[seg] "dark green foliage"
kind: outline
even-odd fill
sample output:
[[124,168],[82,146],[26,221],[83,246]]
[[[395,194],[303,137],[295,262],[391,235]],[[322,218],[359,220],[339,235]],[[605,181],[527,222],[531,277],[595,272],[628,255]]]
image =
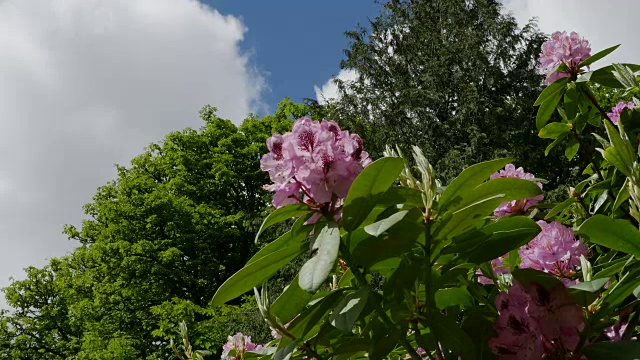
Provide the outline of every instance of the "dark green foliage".
[[[91,203],[84,206],[87,217],[80,228],[66,226],[65,233],[81,245],[65,258],[53,259],[44,269],[28,268],[26,280],[13,282],[5,291],[8,304],[14,308],[0,318],[0,357],[22,359],[166,359],[172,356],[168,341],[175,338],[179,344],[178,324],[184,320],[188,326],[191,342],[195,349],[206,349],[218,354],[227,336],[238,331],[252,335],[256,341],[268,341],[269,330],[254,306],[239,300],[229,306],[213,309],[209,304],[217,288],[252,256],[258,248],[253,242],[271,197],[261,187],[268,182],[268,175],[259,169],[259,161],[266,148],[265,140],[273,133],[290,130],[292,119],[308,114],[310,107],[284,99],[273,116],[259,118],[251,116],[239,127],[215,114],[215,108],[207,106],[200,112],[205,125],[199,130],[188,129],[170,134],[160,143],[152,144],[128,166],[117,166],[117,179],[99,188]],[[275,227],[262,234],[267,242],[282,232],[280,227]]]
[[537,149],[547,143],[537,137],[534,102],[541,90],[542,77],[536,74],[535,67],[541,44],[545,38],[532,22],[520,30],[514,18],[503,13],[499,2],[488,0],[453,1],[423,0],[419,1],[392,0],[385,4],[382,14],[370,22],[370,27],[360,27],[346,34],[352,41],[341,67],[355,70],[361,75],[357,81],[340,83],[342,99],[332,105],[334,113],[341,123],[362,136],[366,147],[375,157],[381,154],[385,144],[399,144],[407,154],[411,145],[418,145],[435,165],[437,174],[448,182],[465,167],[475,163],[505,156],[515,156],[517,165],[550,182],[545,189],[556,189],[561,178],[566,179],[571,175],[573,164],[565,159],[561,151],[554,151],[547,157]]

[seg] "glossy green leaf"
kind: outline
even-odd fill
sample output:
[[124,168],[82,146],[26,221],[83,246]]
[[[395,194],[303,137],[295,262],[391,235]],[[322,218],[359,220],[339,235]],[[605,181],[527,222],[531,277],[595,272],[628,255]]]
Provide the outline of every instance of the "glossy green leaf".
[[273,303],[270,308],[270,312],[280,321],[284,324],[290,321],[298,315],[306,307],[312,296],[309,292],[302,290],[299,285],[299,276],[297,276],[291,283]]
[[354,325],[361,313],[367,303],[370,292],[369,287],[363,287],[346,295],[333,311],[329,319],[331,324],[342,331],[351,332]]
[[[609,122],[605,120],[605,125],[611,144],[617,153],[617,157],[621,163],[619,165],[612,162],[616,168],[628,176],[632,171],[633,167],[633,163],[636,158],[635,152],[627,139],[624,139],[615,127]],[[606,156],[606,155],[610,148],[605,149],[605,158],[611,162]]]
[[548,85],[541,93],[533,105],[536,106],[543,104],[544,102],[551,101],[556,97],[558,92],[565,89],[568,82],[568,78],[561,78]]
[[640,257],[640,231],[627,220],[615,220],[603,215],[595,215],[584,222],[579,228],[577,232],[582,238],[592,243],[600,245],[629,254]]
[[556,122],[547,124],[544,128],[542,128],[539,132],[538,136],[542,138],[556,139],[561,136],[569,133],[571,129],[568,124]]
[[465,286],[459,287],[440,289],[435,292],[435,302],[436,306],[441,310],[443,310],[451,306],[458,306],[467,307],[472,305],[472,298]]
[[340,242],[340,231],[335,223],[330,223],[325,226],[314,240],[311,249],[315,254],[301,267],[299,275],[299,285],[305,291],[313,293],[323,284],[334,267],[337,258]]
[[575,289],[593,293],[600,291],[605,285],[609,280],[611,278],[605,277],[607,278],[600,278],[585,282],[581,282],[577,284],[570,287],[571,289]]
[[262,248],[246,263],[248,265],[264,257],[265,256],[283,248],[302,244],[306,239],[313,226],[314,225],[303,225],[307,218],[308,217],[304,216],[296,221],[289,232],[287,232]]
[[379,221],[371,224],[364,227],[365,232],[375,237],[378,237],[390,228],[402,220],[406,216],[409,211],[407,210],[403,210],[395,213],[390,216]]
[[243,294],[261,284],[265,280],[269,278],[293,259],[305,251],[299,244],[282,248],[263,257],[254,261],[241,269],[224,282],[217,290],[211,302],[213,307],[221,305]]
[[565,286],[556,277],[540,271],[528,268],[520,268],[512,271],[512,276],[524,287],[528,287],[532,283],[540,285],[550,291],[551,290],[558,286]]
[[629,68],[621,64],[616,64],[612,64],[614,70],[613,75],[625,88],[629,89],[637,86],[637,82],[634,75],[633,71]]
[[288,331],[297,338],[309,338],[315,335],[321,322],[338,303],[342,297],[344,291],[339,289],[327,295],[308,308],[292,321],[288,328]]
[[309,206],[302,204],[290,204],[279,208],[275,210],[268,215],[263,222],[256,235],[256,243],[260,234],[269,227],[276,224],[294,217],[304,215],[310,212]]
[[573,198],[569,198],[553,207],[543,219],[548,220],[559,214],[567,208],[573,204],[577,202],[577,199],[572,197]]
[[552,115],[563,96],[566,87],[564,85],[567,81],[568,78],[563,78],[557,81],[561,81],[564,79],[564,83],[563,86],[556,89],[545,101],[540,104],[536,117],[536,127],[540,130],[545,126],[549,119]]
[[545,156],[548,156],[549,152],[560,143],[568,136],[568,133],[560,136],[556,139],[549,145],[547,147],[545,150]]
[[619,191],[612,209],[614,211],[619,208],[622,204],[630,198],[630,195],[628,185],[628,177]]
[[573,158],[577,153],[579,149],[580,145],[579,141],[575,138],[571,138],[568,142],[567,146],[565,150],[565,155],[569,161],[570,160],[573,159]]
[[497,258],[512,250],[517,249],[531,240],[538,235],[541,230],[540,226],[534,221],[528,217],[524,216],[516,216],[506,218],[479,229],[470,232],[454,239],[453,243],[457,252],[459,252],[459,256],[475,264],[480,264]]
[[404,168],[404,162],[402,158],[388,157],[384,157],[374,162],[365,168],[356,178],[351,186],[344,203],[343,218],[344,227],[347,231],[351,231],[359,226],[362,221],[367,217],[374,205],[368,198],[374,195],[382,193],[389,189],[396,180]]
[[618,45],[616,45],[600,51],[579,63],[577,67],[579,68],[583,67],[588,66],[601,59],[608,55],[617,49],[620,45],[619,43]]
[[434,312],[430,321],[429,326],[436,337],[442,344],[446,348],[451,350],[455,354],[460,355],[463,359],[467,359],[471,360],[476,358],[476,351],[475,346],[467,333],[463,331],[455,320],[436,312]]
[[454,207],[461,203],[464,195],[472,191],[473,188],[487,180],[492,174],[501,169],[508,164],[515,160],[512,158],[503,158],[480,163],[471,166],[462,171],[446,188],[440,197],[439,202],[439,209],[441,212],[446,210],[450,207]]

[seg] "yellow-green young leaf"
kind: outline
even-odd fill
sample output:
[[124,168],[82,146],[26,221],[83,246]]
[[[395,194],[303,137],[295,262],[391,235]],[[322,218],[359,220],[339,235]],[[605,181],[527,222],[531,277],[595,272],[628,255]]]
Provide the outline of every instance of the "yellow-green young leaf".
[[350,231],[358,227],[374,206],[370,198],[368,197],[385,192],[396,180],[404,168],[404,159],[393,157],[384,157],[374,162],[365,168],[355,179],[350,188],[344,203],[343,218],[343,225],[346,230]]
[[440,197],[439,202],[439,212],[447,210],[452,207],[456,207],[462,200],[463,196],[472,191],[474,187],[482,183],[490,177],[494,173],[515,160],[512,158],[503,158],[480,163],[471,166],[462,171],[446,188]]
[[241,269],[224,282],[217,290],[212,300],[212,306],[219,306],[243,294],[257,286],[270,277],[304,251],[304,248],[299,245],[295,245],[280,249],[254,261]]
[[301,289],[311,293],[315,292],[325,281],[330,273],[334,268],[338,253],[340,242],[340,230],[335,223],[329,223],[323,228],[314,240],[311,247],[313,255],[301,268],[299,274],[299,285]]
[[608,248],[630,254],[640,258],[640,231],[627,220],[615,220],[603,215],[595,215],[584,222],[578,229],[577,234],[592,243],[604,246]]
[[570,132],[570,128],[568,124],[556,122],[550,123],[540,130],[538,136],[544,138],[555,139]]

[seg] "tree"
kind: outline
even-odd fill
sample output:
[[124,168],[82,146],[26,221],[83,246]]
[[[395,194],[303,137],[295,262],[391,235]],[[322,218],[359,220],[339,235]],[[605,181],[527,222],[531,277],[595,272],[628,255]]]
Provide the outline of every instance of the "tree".
[[11,358],[48,359],[166,359],[173,355],[168,340],[179,338],[178,323],[186,321],[194,348],[219,351],[231,328],[251,333],[259,339],[271,335],[254,308],[239,301],[224,309],[211,310],[208,304],[218,286],[243,265],[256,250],[255,236],[270,199],[262,187],[269,179],[259,166],[260,156],[267,151],[265,141],[271,134],[289,129],[293,118],[308,114],[311,107],[285,99],[273,115],[260,118],[250,115],[239,128],[228,120],[219,118],[211,106],[204,107],[200,114],[205,124],[200,130],[187,129],[167,135],[163,142],[152,144],[127,167],[117,166],[117,179],[99,188],[91,203],[84,207],[89,219],[83,221],[81,228],[66,226],[65,233],[81,245],[68,256],[53,260],[44,269],[28,268],[26,280],[13,282],[5,291],[8,304],[15,309],[2,317],[0,349]]
[[546,188],[556,188],[559,179],[570,175],[575,164],[564,159],[561,151],[555,151],[548,157],[534,150],[545,143],[537,135],[533,103],[539,94],[542,78],[535,69],[540,46],[545,37],[532,21],[520,29],[512,16],[503,13],[499,2],[492,0],[445,1],[435,0],[392,0],[385,4],[381,14],[364,27],[346,33],[352,42],[340,67],[357,71],[359,78],[351,82],[338,81],[342,98],[333,104],[335,118],[362,136],[366,147],[375,156],[380,156],[385,144],[398,144],[408,154],[411,145],[419,145],[434,164],[438,173],[447,183],[466,166],[501,156],[515,156],[517,163],[551,182]]

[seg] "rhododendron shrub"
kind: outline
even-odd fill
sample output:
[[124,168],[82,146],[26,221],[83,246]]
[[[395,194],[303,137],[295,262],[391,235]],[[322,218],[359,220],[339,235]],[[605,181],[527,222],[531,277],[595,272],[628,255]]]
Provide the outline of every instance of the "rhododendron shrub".
[[[273,330],[274,340],[250,350],[247,341],[230,340],[225,357],[292,359],[589,359],[640,358],[640,346],[636,341],[640,316],[640,167],[638,147],[640,120],[634,96],[640,89],[636,75],[640,65],[618,64],[596,68],[596,63],[617,47],[591,54],[589,42],[576,33],[557,32],[542,46],[539,66],[547,85],[536,101],[539,136],[551,141],[545,152],[562,145],[569,160],[578,155],[589,162],[582,181],[570,184],[566,200],[556,203],[544,203],[541,180],[517,166],[517,159],[497,159],[468,167],[444,187],[421,150],[415,147],[410,158],[389,146],[384,157],[371,162],[359,137],[339,128],[334,122],[304,118],[295,122],[291,132],[273,135],[267,143],[270,152],[262,157],[262,168],[270,174],[274,209],[257,232],[289,219],[296,219],[290,230],[263,248],[219,288],[211,303],[217,306],[253,290],[261,314]],[[294,280],[279,294],[269,293],[269,278],[298,256],[307,259]],[[612,110],[602,108],[591,91],[594,85],[624,89],[627,99]]]

